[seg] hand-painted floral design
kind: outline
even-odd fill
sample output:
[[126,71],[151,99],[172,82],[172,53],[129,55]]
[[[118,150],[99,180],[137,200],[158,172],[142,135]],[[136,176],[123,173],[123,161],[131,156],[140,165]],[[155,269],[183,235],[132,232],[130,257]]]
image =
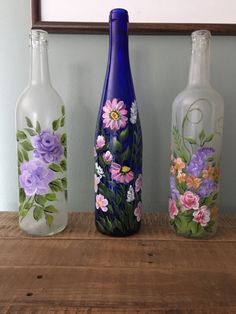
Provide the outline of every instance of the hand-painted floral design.
[[169,199],[169,208],[168,206],[169,214],[170,218],[173,219],[175,218],[175,215],[176,217],[179,211],[179,209],[177,208],[175,200]]
[[134,179],[134,174],[130,167],[126,166],[121,166],[121,165],[114,162],[111,164],[110,171],[112,180],[114,180],[119,183],[124,183],[126,184],[130,182]]
[[115,131],[125,127],[127,123],[128,118],[127,117],[127,113],[126,107],[123,101],[119,101],[115,97],[112,101],[108,100],[106,102],[104,106],[103,107],[103,116],[102,114],[103,120],[104,128],[110,128],[110,129]]
[[100,177],[95,174],[94,175],[94,189],[96,194],[98,190],[98,185],[100,182]]
[[133,125],[134,124],[137,122],[137,117],[138,113],[136,101],[135,100],[132,104],[130,111],[130,121]]
[[58,131],[65,124],[65,114],[64,105],[61,108],[61,116],[59,119],[52,121],[52,128],[42,129],[39,120],[34,124],[29,117],[26,117],[26,123],[25,128],[21,130],[17,130],[17,136],[19,184],[19,215],[22,221],[31,211],[35,222],[45,218],[45,222],[50,228],[53,223],[54,217],[59,210],[57,204],[59,193],[63,193],[67,198],[67,180],[65,176],[65,172],[67,167],[66,158],[67,151],[66,140],[66,134]]
[[183,210],[194,209],[198,209],[199,207],[199,196],[190,191],[186,191],[183,195],[180,195],[180,201]]
[[105,140],[104,136],[100,135],[97,137],[96,146],[96,148],[99,149],[103,148],[105,145]]
[[33,159],[35,160],[25,161],[23,162],[20,167],[21,173],[19,177],[19,179],[20,187],[24,189],[26,196],[31,196],[36,194],[41,195],[45,194],[48,192],[49,188],[49,182],[53,180],[55,174],[52,170],[48,169],[46,164],[39,159]]
[[113,156],[110,151],[105,151],[107,152],[103,153],[103,159],[106,164],[110,164],[112,162],[113,158]]
[[101,209],[103,212],[107,212],[108,210],[108,206],[107,208],[108,202],[108,200],[104,198],[104,196],[100,194],[99,194],[97,195],[96,196],[96,207],[97,209]]
[[139,202],[137,207],[136,207],[134,211],[134,215],[136,216],[137,222],[140,222],[141,221],[142,211],[142,204],[143,203]]
[[41,159],[46,163],[59,163],[60,160],[64,152],[64,149],[60,141],[60,135],[55,133],[48,129],[44,129],[40,134],[33,137],[34,156]]
[[134,189],[132,186],[133,185],[130,185],[128,190],[127,193],[127,200],[126,198],[127,202],[133,202],[135,200],[135,196]]
[[[182,122],[181,131],[175,126],[173,128],[172,154],[170,168],[170,187],[171,197],[169,201],[169,210],[170,222],[177,233],[187,236],[196,237],[207,237],[215,232],[217,223],[218,201],[219,179],[219,160],[215,149],[209,144],[214,141],[215,133],[209,134],[201,128],[198,135],[194,138],[185,133],[186,127],[186,123],[192,123],[188,118],[189,113],[196,109],[199,115],[199,108],[194,108],[191,104]],[[203,112],[200,117],[203,119]]]
[[194,216],[193,221],[194,221],[198,223],[202,226],[205,227],[209,223],[210,219],[210,212],[208,208],[206,207],[208,206],[202,206],[202,207],[197,210],[198,211],[193,212],[193,218]]
[[142,138],[140,122],[138,118],[137,106],[135,100],[128,102],[116,98],[102,102],[101,113],[99,117],[95,137],[94,146],[96,151],[95,158],[95,175],[94,177],[96,225],[99,231],[106,234],[118,236],[122,236],[134,233],[139,230],[141,218],[142,169]]
[[138,177],[135,182],[135,192],[139,192],[142,188],[142,174],[139,174]]

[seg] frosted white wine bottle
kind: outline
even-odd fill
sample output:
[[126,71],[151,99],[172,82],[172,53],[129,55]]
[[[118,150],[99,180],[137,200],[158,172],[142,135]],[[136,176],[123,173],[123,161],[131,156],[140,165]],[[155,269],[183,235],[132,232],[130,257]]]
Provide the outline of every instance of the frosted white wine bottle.
[[185,90],[178,95],[174,101],[172,111],[172,144],[171,148],[172,152],[170,174],[170,181],[171,197],[169,201],[169,210],[170,222],[177,234],[189,237],[200,238],[205,238],[215,234],[217,228],[219,201],[219,189],[220,159],[222,142],[224,105],[222,97],[210,86],[209,69],[210,60],[209,53],[210,32],[206,30],[200,30],[192,33],[192,53],[188,84]]
[[47,54],[48,36],[47,32],[40,30],[32,30],[30,34],[30,40],[31,62],[29,84],[18,99],[16,110],[16,129],[18,160],[19,212],[19,225],[22,230],[31,235],[43,236],[52,235],[61,231],[66,227],[68,219],[67,202],[66,156],[67,156],[65,121],[65,108],[60,97],[51,84],[50,79]]

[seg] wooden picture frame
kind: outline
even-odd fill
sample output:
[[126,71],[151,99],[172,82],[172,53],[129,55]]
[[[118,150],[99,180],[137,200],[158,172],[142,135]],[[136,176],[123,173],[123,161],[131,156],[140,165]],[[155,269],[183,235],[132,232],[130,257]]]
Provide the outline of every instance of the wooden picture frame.
[[[194,31],[200,29],[207,29],[213,33],[211,34],[224,35],[236,35],[236,17],[235,19],[235,23],[166,23],[156,23],[151,22],[149,23],[137,22],[129,24],[129,34],[146,35],[163,34],[165,35],[180,34],[189,34]],[[34,29],[38,28],[43,29],[49,32],[56,33],[69,33],[92,34],[108,34],[109,26],[107,22],[98,22],[94,21],[90,22],[70,21],[58,21],[42,20],[41,4],[41,0],[31,0],[32,20],[32,28]],[[226,0],[231,2],[233,0]],[[200,0],[193,0],[196,1],[202,1]],[[83,0],[83,4],[85,3]],[[205,8],[201,8],[202,10]],[[236,2],[235,7],[236,9]]]

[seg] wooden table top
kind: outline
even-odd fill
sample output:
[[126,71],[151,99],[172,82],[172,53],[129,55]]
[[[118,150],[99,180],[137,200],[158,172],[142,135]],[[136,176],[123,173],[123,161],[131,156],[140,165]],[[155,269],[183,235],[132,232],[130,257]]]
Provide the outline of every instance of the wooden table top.
[[19,230],[17,212],[0,212],[0,313],[53,314],[73,313],[96,314],[121,313],[125,314],[182,313],[236,313],[236,215],[227,215],[221,216],[217,235],[209,240],[194,240],[178,237],[169,230],[167,218],[164,214],[149,213],[144,215],[142,227],[138,234],[124,238],[111,238],[96,232],[94,224],[94,217],[92,213],[71,213],[68,227],[65,231],[53,237],[41,238],[27,236]]

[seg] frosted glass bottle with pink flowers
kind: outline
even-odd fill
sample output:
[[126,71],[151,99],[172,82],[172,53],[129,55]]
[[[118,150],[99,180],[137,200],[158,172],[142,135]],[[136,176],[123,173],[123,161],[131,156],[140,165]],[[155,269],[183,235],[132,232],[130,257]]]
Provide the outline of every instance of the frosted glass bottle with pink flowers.
[[220,160],[222,141],[224,107],[223,98],[210,86],[209,69],[209,43],[211,35],[209,31],[205,30],[200,30],[192,33],[192,53],[188,84],[185,90],[178,95],[174,101],[172,111],[172,135],[170,173],[170,183],[171,197],[169,200],[169,209],[170,223],[177,234],[189,237],[200,238],[206,238],[212,235],[216,232],[217,227],[219,203],[219,190]]
[[99,231],[105,234],[115,236],[123,236],[132,234],[138,231],[140,227],[142,203],[141,199],[142,181],[142,135],[129,61],[128,42],[128,12],[123,9],[115,9],[110,12],[110,41],[109,56],[107,70],[101,103],[98,115],[94,146],[95,164],[94,184],[95,192],[95,216],[96,226]]
[[65,109],[62,100],[52,86],[50,82],[47,53],[47,48],[48,36],[47,32],[40,30],[31,30],[30,37],[31,65],[29,83],[27,87],[19,97],[16,109],[17,149],[18,153],[19,201],[19,222],[20,228],[28,234],[40,236],[52,235],[61,231],[67,226],[68,217],[66,198],[67,200],[66,157],[67,153],[65,125]]

